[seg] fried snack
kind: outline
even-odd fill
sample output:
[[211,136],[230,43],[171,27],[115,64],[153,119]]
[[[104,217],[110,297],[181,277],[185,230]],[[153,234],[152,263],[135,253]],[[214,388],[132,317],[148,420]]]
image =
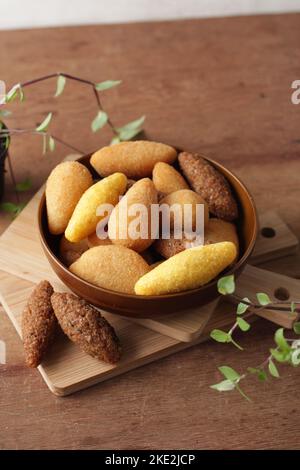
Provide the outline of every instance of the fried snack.
[[178,159],[181,170],[188,181],[193,190],[200,194],[207,203],[211,213],[217,217],[228,221],[232,221],[238,217],[238,211],[237,204],[228,182],[224,176],[215,168],[203,158],[200,155],[183,152],[179,154]]
[[169,194],[182,189],[190,189],[187,183],[183,177],[179,172],[175,170],[175,168],[168,164],[163,162],[157,162],[153,170],[153,182],[157,191],[162,193]]
[[100,312],[90,305],[84,300],[79,298],[72,294],[66,293],[54,293],[51,298],[52,305],[56,316],[61,327],[70,340],[77,344],[84,352],[97,359],[113,364],[117,363],[120,359],[121,355],[121,349],[119,340],[113,328],[104,317],[101,316]]
[[[175,220],[174,212],[178,216],[177,218],[183,227],[185,211],[190,210],[189,206],[185,207],[187,204],[191,205],[192,225],[192,229],[195,230],[196,226],[196,214],[197,204],[201,204],[204,205],[204,226],[208,223],[209,217],[209,213],[208,206],[204,199],[200,195],[193,191],[188,189],[182,189],[167,195],[167,196],[160,201],[160,205],[165,204],[169,206],[178,205],[174,207],[174,211],[172,210],[170,214],[170,225],[171,229],[174,228],[174,218]],[[197,223],[201,224],[201,220]]]
[[92,175],[85,166],[78,162],[63,162],[55,167],[49,175],[46,185],[46,204],[49,230],[52,234],[56,235],[64,233],[75,207],[82,195],[93,183]]
[[73,243],[67,240],[64,235],[63,235],[60,241],[59,250],[60,257],[66,266],[69,266],[77,260],[89,247],[87,240],[88,239],[85,239],[79,242],[75,243]]
[[131,179],[138,179],[146,177],[151,177],[154,166],[158,162],[172,163],[176,160],[177,153],[175,149],[167,145],[149,141],[128,141],[102,148],[92,155],[90,163],[101,176],[108,176],[115,172],[121,172]]
[[191,248],[184,251],[170,258],[155,268],[150,271],[138,280],[135,286],[135,291],[137,295],[161,295],[184,291],[200,287],[208,283],[233,262],[236,256],[236,248],[234,244],[230,242],[219,243]]
[[22,315],[22,335],[24,347],[26,366],[35,368],[41,363],[48,348],[51,344],[54,338],[57,323],[50,300],[54,290],[48,281],[41,281],[34,289],[29,298]]
[[[235,225],[220,219],[211,218],[205,227],[204,232],[204,245],[206,245],[226,241],[230,241],[236,245],[237,255],[239,251],[239,241]],[[174,239],[174,234],[172,231],[169,239],[157,239],[153,245],[153,248],[162,256],[167,259],[191,247],[191,241],[193,244],[193,240],[188,240],[182,233],[182,238],[178,239]]]
[[[108,233],[109,237],[114,244],[124,246],[138,252],[146,250],[153,242],[154,238],[151,238],[151,223],[155,223],[154,217],[151,221],[151,204],[157,204],[157,192],[152,181],[148,178],[143,178],[133,185],[122,199],[116,206],[112,212],[108,224]],[[146,210],[141,212],[139,210],[132,215],[128,215],[133,209],[133,204],[139,204]],[[157,228],[153,230],[157,232],[158,228],[158,223]],[[139,221],[139,224],[135,222],[133,221]]]
[[104,215],[98,216],[96,213],[98,207],[103,204],[110,204],[114,206],[118,203],[119,198],[125,191],[127,183],[127,179],[125,175],[121,173],[116,173],[103,179],[92,186],[83,194],[76,206],[65,232],[66,238],[71,242],[79,242],[96,231],[97,224],[106,216]]
[[104,239],[98,237],[97,233],[95,232],[87,237],[87,243],[89,248],[96,247],[96,246],[111,245],[112,243],[110,239],[108,237]]
[[134,294],[134,285],[139,278],[149,271],[149,266],[139,254],[123,246],[110,245],[91,248],[87,251],[74,263],[69,267],[70,271],[85,280],[97,286],[118,292],[130,294]]
[[225,241],[231,242],[235,244],[237,252],[237,257],[239,252],[239,240],[236,228],[237,227],[233,224],[220,219],[215,218],[211,218],[205,228],[204,233],[204,245],[213,244]]

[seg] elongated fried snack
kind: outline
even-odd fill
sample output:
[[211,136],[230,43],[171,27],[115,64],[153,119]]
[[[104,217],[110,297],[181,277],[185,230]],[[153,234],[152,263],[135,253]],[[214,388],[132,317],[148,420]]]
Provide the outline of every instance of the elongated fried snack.
[[25,353],[25,360],[28,367],[37,367],[41,362],[49,346],[53,340],[57,324],[57,322],[51,303],[51,296],[53,293],[53,289],[48,281],[41,281],[35,288],[30,296],[27,304],[23,312],[22,321],[22,334]]
[[232,193],[228,182],[222,174],[203,158],[199,155],[186,152],[179,153],[178,159],[180,167],[183,173],[193,190],[202,196],[209,206],[209,211],[217,217],[228,221],[232,221],[238,217],[238,210],[236,201]]
[[121,349],[119,340],[113,328],[101,314],[84,300],[79,298],[72,294],[66,293],[54,293],[51,298],[52,305],[56,316],[61,327],[65,334],[85,352],[95,358],[113,364],[119,362],[121,355]]
[[123,293],[134,294],[134,285],[139,278],[149,271],[149,267],[146,261],[139,254],[132,250],[122,246],[114,245],[104,245],[91,248],[87,251],[74,263],[69,267],[70,271],[85,280],[100,287]]
[[48,223],[50,232],[56,235],[64,232],[73,213],[74,209],[82,195],[93,183],[92,175],[86,167],[80,163],[75,161],[68,161],[58,164],[52,171],[48,178],[46,185],[46,199]]
[[223,242],[219,243],[191,248],[181,252],[165,261],[147,273],[139,279],[135,285],[135,291],[137,295],[158,295],[174,293],[197,288],[204,285],[213,279],[228,266],[233,262],[236,257],[237,252],[236,247],[232,242]]
[[119,200],[119,196],[123,194],[125,191],[127,183],[127,179],[125,175],[121,173],[115,173],[110,176],[101,180],[90,187],[83,194],[75,208],[65,232],[65,237],[71,242],[78,242],[95,232],[98,223],[105,217],[105,213],[101,215],[97,215],[97,209],[106,204],[115,206]]
[[177,154],[176,150],[168,145],[150,141],[141,141],[126,141],[111,146],[103,147],[92,155],[90,162],[97,172],[103,177],[108,176],[116,172],[124,173],[129,179],[138,179],[146,177],[151,177],[153,168],[157,162],[163,162],[171,164],[175,161]]

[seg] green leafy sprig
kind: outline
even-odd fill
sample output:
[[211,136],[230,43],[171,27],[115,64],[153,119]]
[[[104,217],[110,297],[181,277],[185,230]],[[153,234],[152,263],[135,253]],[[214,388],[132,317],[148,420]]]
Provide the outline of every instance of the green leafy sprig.
[[[115,87],[123,83],[119,80],[107,80],[99,83],[95,83],[91,81],[62,72],[57,72],[28,81],[14,85],[8,92],[5,97],[5,103],[7,104],[12,102],[18,98],[22,103],[25,99],[25,88],[46,80],[56,78],[56,90],[54,96],[57,97],[61,96],[69,79],[86,85],[92,88],[96,101],[98,109],[97,113],[91,124],[92,131],[97,132],[108,124],[113,134],[111,144],[115,144],[127,140],[131,140],[141,132],[145,117],[143,116],[120,127],[116,127],[111,120],[108,114],[104,109],[101,101],[100,94],[105,91]],[[36,134],[42,136],[43,151],[43,155],[48,151],[54,152],[57,142],[80,154],[86,153],[49,132],[49,127],[52,120],[52,113],[48,113],[42,122],[37,127],[29,129],[17,129],[5,128],[1,120],[11,114],[9,110],[5,109],[0,109],[0,137],[3,147],[8,150],[11,135],[20,135],[26,133]],[[7,151],[10,172],[14,185],[16,193],[17,204],[11,203],[3,203],[0,207],[3,210],[10,213],[15,217],[22,210],[23,205],[20,201],[18,193],[21,191],[16,187],[21,187],[23,183],[16,184],[14,173],[9,154]]]
[[[285,363],[297,367],[300,363],[300,339],[285,337],[283,328],[279,328],[275,333],[274,339],[275,343],[274,347],[270,349],[268,357],[259,365],[255,367],[249,367],[245,373],[240,374],[232,368],[228,366],[221,366],[218,368],[225,380],[211,386],[211,388],[220,392],[236,390],[246,399],[251,400],[243,391],[240,386],[240,382],[250,375],[255,375],[259,381],[263,381],[267,380],[268,374],[275,378],[279,378],[280,376],[276,363]],[[262,309],[268,308],[287,311],[293,314],[298,311],[296,305],[300,304],[300,301],[287,302],[281,301],[273,303],[267,293],[257,293],[256,296],[258,303],[253,303],[246,297],[242,299],[235,295],[235,284],[234,275],[229,275],[218,280],[218,291],[223,295],[229,295],[238,301],[236,309],[236,320],[234,324],[227,332],[222,330],[215,329],[210,333],[211,338],[218,342],[225,343],[231,343],[241,350],[243,349],[232,337],[234,331],[238,328],[245,332],[249,330],[251,325],[243,318]],[[300,322],[296,321],[293,326],[294,333],[300,336]],[[288,307],[278,306],[277,303],[284,304],[288,304]]]
[[[25,99],[24,88],[28,87],[40,82],[55,78],[57,78],[55,97],[59,97],[63,92],[66,86],[68,80],[79,82],[92,87],[96,101],[98,109],[97,113],[91,124],[91,128],[93,132],[97,132],[106,125],[110,127],[113,134],[111,145],[123,141],[130,140],[139,134],[142,130],[142,126],[145,119],[145,115],[120,127],[115,126],[107,113],[104,109],[101,101],[100,94],[105,91],[115,87],[121,84],[122,80],[108,80],[97,83],[62,72],[57,72],[25,82],[14,85],[7,93],[4,102],[9,103],[18,98],[22,103]],[[43,149],[48,149],[53,151],[55,147],[54,141],[62,141],[54,136],[49,136],[53,139],[48,138],[48,142],[45,143],[47,139],[43,136]],[[17,133],[21,130],[12,129],[7,131],[7,134]],[[38,131],[38,129],[27,129],[26,132],[31,132]],[[71,146],[69,147],[73,150],[79,151]],[[62,143],[68,146],[66,142]]]

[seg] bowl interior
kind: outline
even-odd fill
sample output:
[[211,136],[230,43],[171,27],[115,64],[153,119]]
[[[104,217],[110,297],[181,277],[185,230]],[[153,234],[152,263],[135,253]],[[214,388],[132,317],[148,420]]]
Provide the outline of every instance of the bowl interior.
[[[199,288],[174,294],[155,296],[138,296],[119,293],[90,284],[71,273],[58,257],[60,236],[50,234],[47,222],[45,195],[43,195],[40,202],[38,217],[40,234],[42,245],[50,264],[60,279],[75,293],[95,305],[111,312],[134,317],[145,317],[150,318],[159,317],[185,309],[206,304],[218,296],[216,278],[208,284]],[[242,270],[253,249],[257,234],[257,216],[254,202],[249,192],[243,184],[235,175],[218,163],[205,157],[211,163],[224,175],[229,182],[238,203],[240,216],[236,224],[240,243],[240,251],[238,260],[232,267],[221,273],[219,277],[225,274],[233,273],[237,276]],[[100,179],[98,175],[89,163],[90,155],[86,155],[77,160],[87,167],[95,179]]]

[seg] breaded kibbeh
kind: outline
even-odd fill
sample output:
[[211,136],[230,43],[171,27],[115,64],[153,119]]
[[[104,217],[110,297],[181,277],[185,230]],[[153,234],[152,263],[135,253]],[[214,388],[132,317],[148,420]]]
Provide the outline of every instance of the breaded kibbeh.
[[199,155],[186,152],[181,152],[178,157],[179,165],[185,177],[194,191],[198,193],[207,202],[210,212],[217,217],[228,221],[232,221],[238,217],[238,209],[236,201],[233,195],[229,184],[225,177],[215,168],[202,157]]
[[113,328],[100,313],[100,312],[83,300],[70,293],[54,293],[51,298],[52,306],[59,323],[64,333],[86,353],[99,360],[114,364],[120,360],[121,354],[121,349],[119,340]]
[[29,298],[26,306],[23,312],[22,321],[22,335],[24,347],[26,364],[30,367],[37,367],[41,362],[47,350],[54,338],[57,322],[51,303],[51,296],[53,293],[53,289],[51,285],[48,281],[41,281],[34,289]]

